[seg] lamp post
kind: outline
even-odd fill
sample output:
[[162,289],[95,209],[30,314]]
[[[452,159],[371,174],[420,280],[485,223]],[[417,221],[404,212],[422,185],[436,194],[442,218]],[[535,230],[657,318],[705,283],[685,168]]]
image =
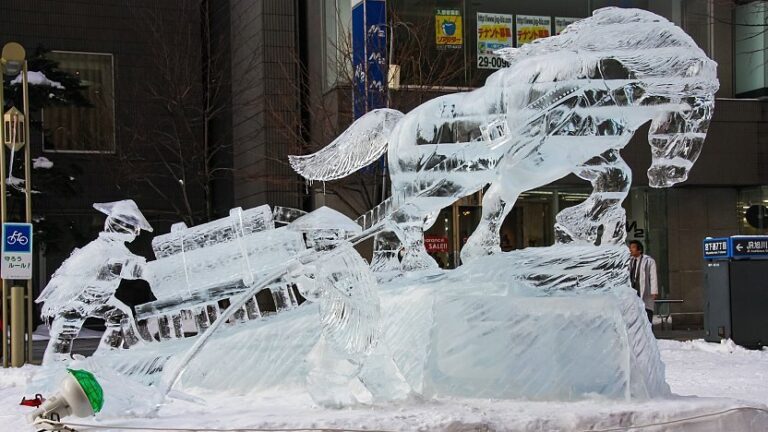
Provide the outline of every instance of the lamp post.
[[[25,192],[25,218],[27,223],[31,223],[31,153],[29,143],[29,104],[27,63],[25,50],[19,43],[9,42],[3,47],[0,59],[0,111],[3,123],[0,129],[0,222],[5,223],[7,219],[6,163],[5,146],[14,151],[24,148]],[[2,318],[3,322],[2,343],[3,367],[8,367],[9,359],[9,345],[7,327],[9,323],[9,309],[11,317],[11,335],[10,342],[13,366],[21,366],[24,362],[24,327],[26,327],[26,336],[27,346],[26,355],[27,361],[32,361],[32,279],[26,281],[26,288],[13,286],[9,295],[10,280],[2,278]],[[22,73],[23,113],[14,107],[6,113],[3,90],[5,75],[14,76]],[[24,326],[24,315],[26,315],[26,326]],[[9,308],[9,300],[13,306]],[[26,308],[23,307],[26,299]]]

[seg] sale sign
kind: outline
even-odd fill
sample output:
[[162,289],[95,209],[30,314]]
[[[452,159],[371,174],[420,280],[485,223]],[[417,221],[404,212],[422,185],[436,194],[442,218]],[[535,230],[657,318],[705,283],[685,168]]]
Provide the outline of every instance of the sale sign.
[[436,236],[432,236],[428,235],[424,237],[425,247],[428,253],[445,253],[449,252],[449,241],[448,237]]

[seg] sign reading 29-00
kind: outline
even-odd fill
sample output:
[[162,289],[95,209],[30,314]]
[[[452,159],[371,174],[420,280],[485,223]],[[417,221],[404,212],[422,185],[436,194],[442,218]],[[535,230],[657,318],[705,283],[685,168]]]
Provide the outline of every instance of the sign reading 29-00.
[[3,223],[2,264],[0,268],[2,278],[7,279],[32,279],[32,255],[33,235],[32,224],[24,223]]
[[510,65],[507,61],[495,54],[497,50],[510,47],[514,45],[513,19],[513,15],[484,13],[477,12],[477,67],[483,69],[498,69]]

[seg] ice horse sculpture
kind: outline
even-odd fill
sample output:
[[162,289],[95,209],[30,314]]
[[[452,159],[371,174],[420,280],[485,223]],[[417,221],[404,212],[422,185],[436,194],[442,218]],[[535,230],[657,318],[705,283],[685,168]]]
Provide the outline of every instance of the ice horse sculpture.
[[[196,227],[178,226],[152,243],[158,260],[147,262],[148,276],[158,301],[137,307],[140,342],[123,350],[98,350],[90,363],[158,388],[215,391],[239,394],[290,388],[308,392],[317,403],[339,405],[436,396],[570,400],[593,396],[628,399],[662,397],[669,394],[659,353],[640,300],[630,287],[622,205],[632,176],[619,154],[637,128],[649,120],[653,163],[648,173],[652,185],[660,187],[683,181],[702,148],[718,85],[714,65],[680,28],[644,10],[607,8],[569,27],[560,35],[504,52],[512,66],[493,74],[484,88],[429,101],[406,115],[392,110],[376,110],[358,120],[326,150],[290,161],[306,177],[321,180],[336,179],[372,161],[388,148],[393,185],[393,197],[352,224],[334,211],[319,209],[278,228],[274,221],[292,212],[264,207],[234,211],[226,218]],[[499,253],[497,229],[520,192],[552,181],[572,172],[593,183],[590,199],[558,214],[555,246]],[[408,249],[399,272],[431,267],[420,239],[440,208],[489,184],[482,222],[463,255],[465,264],[455,270],[417,272],[379,283],[371,271],[394,263],[395,246],[381,231],[392,230]],[[353,250],[353,244],[378,234],[379,255],[372,268]]]
[[308,179],[325,181],[344,177],[377,159],[387,150],[392,186],[391,198],[361,218],[364,229],[383,223],[398,236],[377,238],[374,267],[391,268],[390,262],[402,241],[407,252],[401,264],[404,270],[436,267],[423,246],[423,231],[433,224],[440,209],[491,184],[483,198],[483,219],[462,250],[462,262],[500,251],[499,228],[521,192],[548,184],[571,173],[591,182],[595,191],[583,205],[562,211],[557,218],[558,241],[595,243],[599,235],[602,244],[619,244],[624,241],[622,203],[631,184],[631,173],[619,153],[639,127],[651,120],[649,135],[653,161],[648,171],[651,187],[665,187],[685,180],[701,149],[712,114],[717,85],[716,66],[684,31],[661,17],[644,10],[605,8],[569,27],[559,35],[500,52],[511,64],[489,76],[484,87],[469,92],[452,94],[432,99],[406,114],[390,109],[374,110],[359,119],[328,147],[312,155],[289,157],[294,169]]

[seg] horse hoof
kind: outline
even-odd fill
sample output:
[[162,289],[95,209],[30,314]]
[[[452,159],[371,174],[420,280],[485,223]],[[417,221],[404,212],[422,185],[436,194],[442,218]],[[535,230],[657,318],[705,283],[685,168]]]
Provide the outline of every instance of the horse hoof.
[[437,269],[439,267],[433,258],[426,254],[412,254],[406,253],[401,263],[401,270],[406,272]]

